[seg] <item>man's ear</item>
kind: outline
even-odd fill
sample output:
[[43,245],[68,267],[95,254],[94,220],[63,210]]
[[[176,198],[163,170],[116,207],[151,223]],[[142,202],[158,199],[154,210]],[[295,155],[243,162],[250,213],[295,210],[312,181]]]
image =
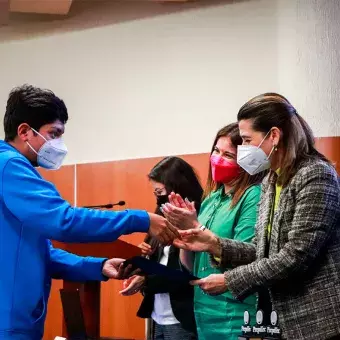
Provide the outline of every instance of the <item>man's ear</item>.
[[21,123],[23,124],[20,124],[17,130],[18,139],[19,137],[23,142],[27,142],[32,135],[33,131],[30,126],[26,123]]

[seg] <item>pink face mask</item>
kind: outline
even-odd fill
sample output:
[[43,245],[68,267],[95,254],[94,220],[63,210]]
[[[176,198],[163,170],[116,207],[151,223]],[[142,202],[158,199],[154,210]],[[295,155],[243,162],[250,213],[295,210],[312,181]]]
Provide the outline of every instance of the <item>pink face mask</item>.
[[212,172],[212,176],[214,181],[218,183],[229,183],[236,179],[239,176],[240,172],[240,166],[236,163],[234,163],[216,155],[211,155],[210,159]]

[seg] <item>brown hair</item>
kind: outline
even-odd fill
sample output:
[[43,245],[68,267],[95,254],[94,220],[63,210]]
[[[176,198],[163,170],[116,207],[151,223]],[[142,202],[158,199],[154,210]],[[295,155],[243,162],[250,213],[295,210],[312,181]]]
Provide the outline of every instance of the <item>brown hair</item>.
[[283,157],[280,166],[281,174],[278,180],[278,184],[285,186],[295,174],[300,163],[304,160],[312,158],[317,158],[329,162],[324,156],[315,149],[315,143],[313,133],[306,121],[300,116],[290,102],[284,97],[276,93],[267,93],[254,97],[241,107],[238,114],[238,121],[243,120],[251,119],[253,129],[266,134],[274,127],[279,128],[283,134],[277,147],[283,149]]
[[[256,184],[260,184],[263,178],[267,172],[264,172],[257,175],[251,176],[240,167],[240,175],[233,184],[233,196],[230,208],[233,208],[239,201],[246,190],[251,186]],[[210,154],[212,154],[216,145],[218,141],[221,137],[229,137],[233,146],[237,149],[237,146],[242,144],[242,139],[240,136],[238,125],[237,123],[233,123],[226,126],[219,130],[215,138]],[[214,182],[212,177],[212,173],[210,161],[209,162],[209,170],[208,177],[205,190],[203,195],[203,199],[207,197],[214,191],[218,190],[224,184]]]

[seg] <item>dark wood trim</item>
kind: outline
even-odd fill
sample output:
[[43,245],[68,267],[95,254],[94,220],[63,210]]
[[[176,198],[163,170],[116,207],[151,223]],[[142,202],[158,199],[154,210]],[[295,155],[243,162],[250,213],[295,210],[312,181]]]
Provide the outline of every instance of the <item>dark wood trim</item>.
[[0,0],[0,26],[7,25],[9,21],[9,0]]
[[318,151],[325,155],[334,165],[336,168],[339,175],[340,175],[340,136],[336,136],[338,137],[319,137],[315,139],[316,143],[316,147]]

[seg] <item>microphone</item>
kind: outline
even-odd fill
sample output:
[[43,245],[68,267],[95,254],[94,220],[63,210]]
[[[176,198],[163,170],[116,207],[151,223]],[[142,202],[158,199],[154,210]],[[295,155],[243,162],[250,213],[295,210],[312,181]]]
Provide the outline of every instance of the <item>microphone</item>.
[[94,209],[111,209],[115,206],[124,206],[126,204],[125,201],[120,201],[116,203],[112,203],[101,205],[85,206],[83,206],[83,208]]

